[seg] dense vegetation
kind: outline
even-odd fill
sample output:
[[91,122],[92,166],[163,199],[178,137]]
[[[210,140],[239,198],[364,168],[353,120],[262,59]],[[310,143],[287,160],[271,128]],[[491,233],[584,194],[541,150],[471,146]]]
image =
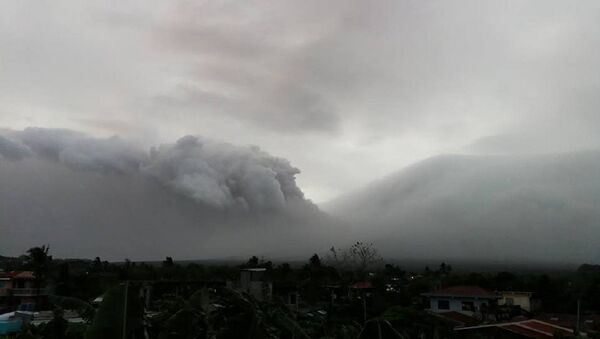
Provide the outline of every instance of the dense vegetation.
[[[30,249],[28,254],[18,258],[0,257],[0,268],[6,271],[19,270],[33,270],[38,278],[36,284],[49,286],[55,295],[50,297],[48,307],[54,310],[54,319],[45,325],[25,327],[18,338],[241,338],[400,338],[450,336],[451,325],[425,312],[420,294],[438,287],[461,284],[476,285],[492,290],[531,291],[541,303],[544,312],[561,313],[574,313],[579,299],[583,312],[600,312],[600,266],[582,265],[577,271],[546,274],[499,272],[482,273],[458,271],[444,262],[434,269],[427,267],[420,272],[408,272],[393,264],[385,264],[371,245],[358,243],[346,250],[332,249],[324,261],[316,253],[304,264],[275,263],[255,257],[239,265],[184,263],[167,258],[161,263],[124,262],[112,263],[96,258],[92,260],[68,260],[52,259],[46,247]],[[271,301],[261,301],[225,287],[224,281],[238,279],[240,268],[265,268],[269,279],[275,284],[294,286],[302,297],[300,309],[289,308],[275,292]],[[368,280],[373,288],[369,293],[332,301],[331,290]],[[63,309],[76,310],[86,322],[79,325],[69,324],[63,317]],[[154,288],[153,301],[149,304],[140,297],[141,290],[149,284]],[[90,302],[99,296],[105,297],[99,308],[93,308]]]

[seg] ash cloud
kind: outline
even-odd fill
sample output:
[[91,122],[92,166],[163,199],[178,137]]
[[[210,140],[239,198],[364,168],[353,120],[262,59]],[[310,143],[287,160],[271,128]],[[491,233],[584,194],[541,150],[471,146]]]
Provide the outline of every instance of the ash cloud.
[[164,144],[153,148],[148,152],[133,146],[121,138],[115,137],[101,139],[91,137],[75,131],[59,129],[29,128],[21,131],[8,130],[0,132],[0,154],[6,160],[20,160],[26,157],[35,157],[55,161],[77,170],[134,174],[153,179],[181,194],[213,208],[250,212],[279,211],[284,210],[290,201],[305,202],[304,195],[295,183],[295,176],[300,172],[285,159],[272,156],[256,147],[241,147],[200,137],[185,136],[173,144]]
[[173,145],[163,145],[151,150],[149,161],[143,164],[141,170],[144,174],[153,177],[179,191],[211,206],[222,208],[240,208],[246,210],[254,210],[283,209],[289,199],[304,200],[303,194],[295,183],[295,176],[300,171],[291,166],[287,160],[274,157],[256,147],[238,147],[193,136],[187,136],[180,139]]
[[597,262],[600,258],[597,241],[600,237],[600,214],[597,208],[600,198],[600,151],[571,153],[509,156],[483,156],[449,155],[434,157],[413,165],[358,191],[331,202],[324,210],[348,221],[353,227],[355,233],[373,240],[387,255],[406,258],[432,258],[480,260],[566,263]]
[[29,147],[25,146],[21,142],[10,139],[0,135],[0,159],[4,158],[12,160],[18,160],[32,155],[33,154]]

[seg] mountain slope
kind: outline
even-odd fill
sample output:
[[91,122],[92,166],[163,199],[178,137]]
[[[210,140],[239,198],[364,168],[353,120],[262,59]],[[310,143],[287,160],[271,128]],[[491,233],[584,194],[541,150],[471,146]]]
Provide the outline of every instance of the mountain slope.
[[578,153],[511,157],[507,156],[470,156],[450,155],[430,158],[374,183],[362,190],[340,198],[324,206],[328,212],[353,224],[355,233],[374,240],[388,255],[399,256],[474,259],[557,261],[564,262],[600,261],[600,170],[600,151]]

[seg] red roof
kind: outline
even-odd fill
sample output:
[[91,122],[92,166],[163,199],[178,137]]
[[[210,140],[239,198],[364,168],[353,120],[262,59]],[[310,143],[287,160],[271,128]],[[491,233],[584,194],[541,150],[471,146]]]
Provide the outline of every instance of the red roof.
[[453,296],[472,297],[491,298],[495,298],[497,297],[494,293],[487,290],[478,286],[458,285],[460,286],[455,286],[449,287],[432,292],[424,294],[424,295],[429,296]]
[[537,320],[532,320],[528,321],[524,321],[519,324],[529,328],[547,333],[551,335],[556,334],[554,333],[559,333],[563,335],[568,335],[573,333],[574,332],[561,328],[560,328],[554,325]]
[[23,279],[35,279],[34,273],[31,271],[11,271],[9,272],[0,272],[0,278]]
[[35,277],[34,272],[30,271],[22,271],[18,272],[12,272],[10,273],[14,273],[13,276],[14,279],[35,279]]
[[[577,316],[572,314],[541,313],[535,316],[534,319],[540,320],[544,322],[549,323],[554,325],[572,329],[576,327]],[[581,327],[586,330],[600,330],[600,315],[582,315],[580,322]]]
[[457,328],[457,330],[476,330],[484,328],[496,327],[502,329],[530,338],[536,338],[553,337],[556,333],[565,336],[573,336],[573,332],[571,329],[558,326],[538,320],[531,319],[529,320],[505,323],[491,324],[476,326]]
[[506,325],[504,326],[500,326],[502,329],[510,331],[510,332],[518,334],[525,337],[532,338],[545,338],[549,337],[545,334],[534,331],[517,325]]
[[445,319],[446,319],[459,324],[459,326],[472,326],[477,325],[480,321],[476,318],[467,315],[462,313],[453,311],[448,311],[450,312],[445,312],[439,313],[437,314]]
[[350,288],[355,289],[372,289],[373,287],[372,283],[370,282],[358,282],[350,286]]

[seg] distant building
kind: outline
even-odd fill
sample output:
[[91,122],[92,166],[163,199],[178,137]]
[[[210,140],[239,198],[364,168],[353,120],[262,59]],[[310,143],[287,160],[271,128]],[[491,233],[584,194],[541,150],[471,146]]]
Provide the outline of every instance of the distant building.
[[273,294],[274,298],[279,298],[287,306],[291,309],[298,310],[301,301],[300,294],[298,286],[296,282],[280,282],[282,281],[273,283]]
[[469,315],[473,315],[477,313],[484,313],[491,305],[496,304],[498,297],[494,293],[477,286],[454,286],[427,293],[421,295],[428,298],[429,306],[429,310],[436,313],[448,312],[453,311]]
[[240,281],[228,281],[226,287],[233,289],[249,294],[258,300],[265,301],[271,300],[273,287],[271,282],[267,280],[265,268],[248,268],[240,270]]
[[532,292],[505,291],[498,291],[498,305],[505,306],[518,306],[522,309],[528,312],[534,311],[533,310],[531,298],[533,294]]
[[348,295],[350,298],[361,297],[370,297],[370,296],[374,289],[374,287],[372,283],[368,281],[360,281],[348,286]]
[[35,304],[39,295],[40,301],[44,305],[47,299],[48,293],[46,288],[37,289],[35,285],[35,277],[33,272],[29,271],[13,271],[9,272],[0,272],[0,311],[5,310],[10,310],[33,311],[35,308]]

